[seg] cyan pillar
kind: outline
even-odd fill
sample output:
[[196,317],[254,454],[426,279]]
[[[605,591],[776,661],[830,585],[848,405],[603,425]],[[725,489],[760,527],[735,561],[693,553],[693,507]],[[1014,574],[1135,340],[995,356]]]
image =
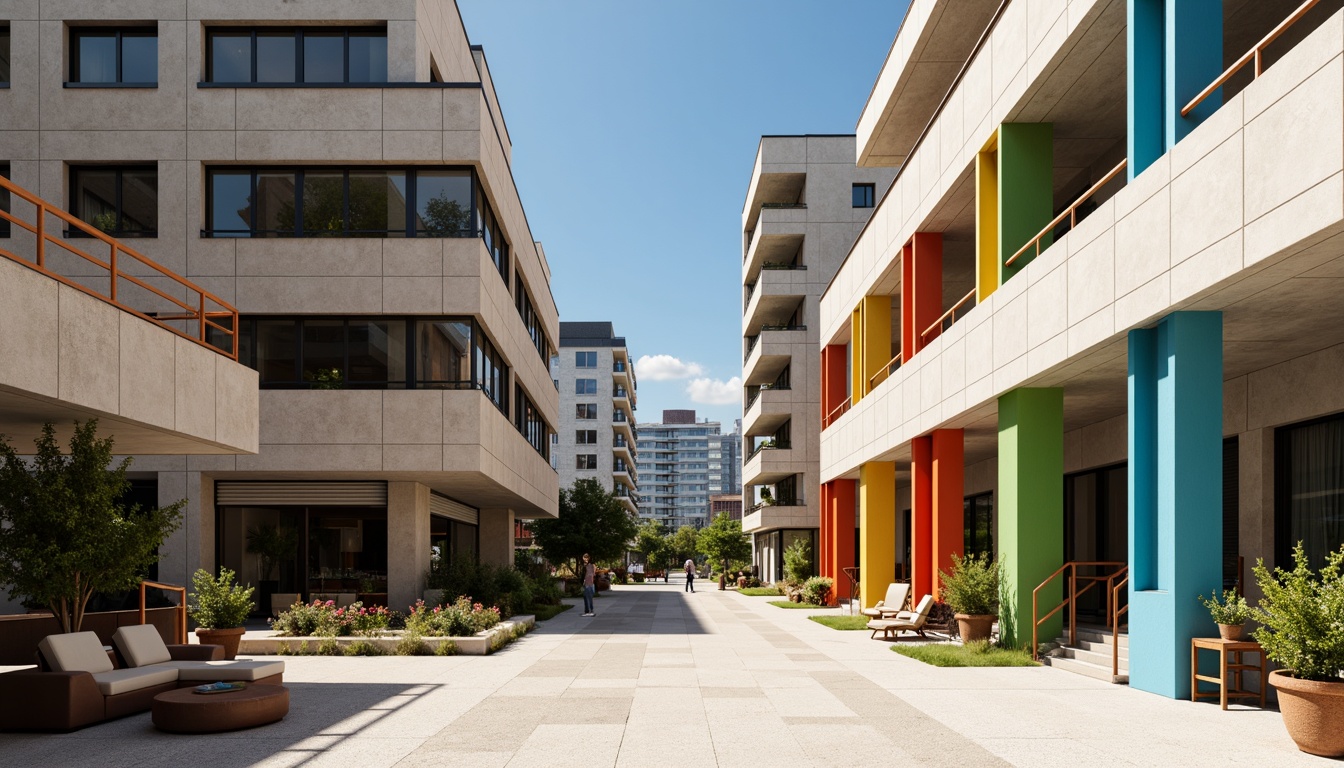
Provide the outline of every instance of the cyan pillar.
[[[1000,611],[1001,634],[1007,647],[1030,647],[1032,638],[1033,616],[1033,591],[1063,563],[1063,390],[1058,388],[1019,388],[999,397],[999,494],[998,545],[1004,573]],[[1039,595],[1042,616],[1062,601],[1062,580],[1056,579]],[[1042,642],[1056,638],[1062,629],[1062,615],[1058,614],[1043,624],[1038,637]]]
[[1221,89],[1212,94],[1187,116],[1181,117],[1181,109],[1223,72],[1223,12],[1221,0],[1129,0],[1127,10],[1127,175],[1131,181],[1222,105]]
[[1222,398],[1223,386],[1222,317],[1220,312],[1174,312],[1153,328],[1129,332],[1129,671],[1130,687],[1178,699],[1190,696],[1190,642],[1193,637],[1210,635],[1214,626],[1196,597],[1202,592],[1222,590]]

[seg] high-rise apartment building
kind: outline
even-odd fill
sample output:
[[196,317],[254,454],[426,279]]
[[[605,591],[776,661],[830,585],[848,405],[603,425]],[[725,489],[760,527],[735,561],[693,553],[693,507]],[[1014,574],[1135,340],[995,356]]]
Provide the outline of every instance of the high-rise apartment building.
[[710,496],[729,492],[730,474],[723,467],[724,462],[731,462],[732,435],[723,435],[721,422],[697,421],[695,410],[663,410],[662,423],[639,423],[638,442],[638,467],[642,484],[640,518],[658,520],[670,531],[685,526],[703,528],[710,521]]
[[820,368],[817,314],[819,298],[895,173],[892,169],[854,167],[854,136],[763,136],[760,142],[742,214],[744,382],[743,526],[752,539],[755,565],[762,578],[773,582],[782,577],[784,548],[802,538],[816,555],[819,514],[819,480]]
[[[1344,541],[1344,403],[1338,383],[1344,372],[1344,294],[1338,288],[1344,269],[1344,13],[1337,2],[1300,12],[1298,0],[1233,3],[1174,0],[1086,0],[1048,7],[1027,2],[915,0],[859,118],[855,157],[859,166],[901,168],[820,300],[822,565],[827,576],[858,565],[864,603],[877,601],[892,578],[909,574],[915,596],[935,595],[953,554],[982,552],[1000,557],[1008,598],[999,613],[1004,642],[1027,647],[1056,638],[1072,584],[1099,583],[1064,612],[1128,634],[1128,665],[1087,664],[1080,648],[1052,661],[1176,699],[1191,695],[1191,639],[1216,631],[1197,595],[1235,585],[1257,600],[1248,564],[1292,567],[1291,552],[1300,541],[1315,568]],[[849,531],[860,526],[857,554]]]
[[[237,356],[259,388],[259,437],[219,426],[255,416],[228,365],[196,354],[140,354],[140,321],[117,313],[89,321],[120,329],[122,385],[100,374],[80,385],[129,410],[125,416],[256,455],[195,456],[179,442],[119,441],[119,449],[179,455],[138,457],[133,468],[163,502],[189,498],[185,523],[163,549],[159,578],[185,584],[196,567],[227,567],[287,598],[320,595],[404,608],[419,596],[432,563],[476,554],[488,562],[512,562],[514,518],[556,515],[558,480],[547,459],[559,403],[547,368],[559,330],[545,256],[534,240],[511,174],[511,144],[483,50],[470,44],[454,4],[393,0],[385,3],[168,3],[127,9],[122,3],[20,4],[0,25],[9,52],[7,86],[0,90],[0,160],[15,183],[68,206],[74,216],[125,242],[240,313],[211,308],[190,322],[213,341],[237,333]],[[272,573],[264,574],[247,538],[272,526],[292,533],[295,546]],[[123,268],[183,303],[161,317],[189,316],[198,303],[190,287],[149,274],[122,257]],[[73,372],[105,363],[116,373],[117,347],[89,344]],[[134,289],[126,280],[115,295],[126,302]]]
[[561,487],[569,487],[576,479],[593,478],[620,497],[630,514],[638,514],[640,506],[636,420],[637,379],[625,338],[615,336],[612,322],[561,322],[559,348],[552,372],[560,397],[560,414],[552,458],[559,475]]

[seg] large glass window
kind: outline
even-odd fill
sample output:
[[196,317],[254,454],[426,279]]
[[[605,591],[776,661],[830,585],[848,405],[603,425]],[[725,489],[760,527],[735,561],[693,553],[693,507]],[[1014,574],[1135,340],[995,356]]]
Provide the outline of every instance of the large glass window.
[[1324,419],[1277,429],[1275,433],[1276,465],[1276,564],[1291,569],[1293,547],[1301,541],[1313,570],[1322,568],[1327,552],[1336,551],[1344,544],[1344,414]]
[[515,303],[519,314],[530,337],[542,360],[546,362],[549,358],[550,345],[545,333],[541,319],[534,307],[530,294],[520,275],[515,273]]
[[597,393],[597,379],[590,379],[580,378],[575,380],[576,386],[575,393],[581,395]]
[[422,388],[468,388],[472,385],[471,366],[471,346],[472,322],[464,320],[432,320],[417,322],[417,364],[418,386]]
[[463,558],[469,561],[474,561],[476,557],[478,530],[477,526],[435,515],[431,519],[431,570],[437,570]]
[[579,351],[575,353],[576,368],[597,368],[597,353],[594,351]]
[[993,560],[994,555],[993,528],[993,492],[969,496],[964,499],[964,550],[967,555],[984,555]]
[[81,84],[129,85],[157,85],[157,30],[149,28],[121,29],[101,28],[74,28],[70,32],[70,82]]
[[576,419],[583,420],[591,420],[597,418],[597,408],[596,404],[576,404]]
[[384,28],[268,28],[255,30],[215,29],[207,33],[207,82],[225,84],[259,83],[325,85],[352,83],[387,83],[387,36]]
[[549,459],[550,439],[551,430],[542,416],[540,411],[530,399],[521,385],[515,385],[515,393],[514,404],[515,412],[514,423],[519,432],[524,436],[532,447],[544,458]]
[[70,187],[71,209],[78,218],[109,234],[120,237],[155,237],[157,230],[157,169],[153,166],[107,167],[72,167]]
[[473,173],[467,170],[431,171],[421,170],[416,173],[415,192],[416,205],[414,227],[417,234],[437,236],[460,236],[472,234],[471,218],[473,207],[472,195]]
[[10,81],[10,28],[6,25],[0,25],[0,85],[8,85]]

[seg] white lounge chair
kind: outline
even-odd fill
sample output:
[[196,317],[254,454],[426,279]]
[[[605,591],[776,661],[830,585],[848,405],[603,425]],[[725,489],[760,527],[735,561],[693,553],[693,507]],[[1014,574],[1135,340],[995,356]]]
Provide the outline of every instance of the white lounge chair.
[[876,603],[873,607],[862,609],[860,614],[877,619],[891,618],[904,609],[911,590],[911,585],[907,583],[890,583],[887,589],[884,599]]
[[920,601],[914,611],[901,611],[892,618],[871,620],[866,627],[873,631],[870,639],[875,638],[877,633],[881,631],[885,639],[893,639],[893,635],[898,636],[901,632],[912,631],[921,637],[925,637],[923,627],[927,620],[934,602],[932,595],[925,595]]

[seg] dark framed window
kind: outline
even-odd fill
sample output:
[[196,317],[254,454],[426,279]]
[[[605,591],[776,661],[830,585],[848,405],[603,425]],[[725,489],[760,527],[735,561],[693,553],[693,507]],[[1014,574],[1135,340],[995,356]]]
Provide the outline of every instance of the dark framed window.
[[549,460],[550,456],[551,430],[541,414],[540,410],[531,400],[522,386],[515,383],[514,402],[514,423],[519,432],[542,457]]
[[1319,570],[1324,564],[1327,553],[1338,550],[1344,543],[1344,413],[1279,428],[1275,431],[1275,565],[1288,569],[1292,567],[1292,550],[1298,542],[1302,542],[1312,569]]
[[594,351],[576,351],[575,366],[578,368],[597,368],[597,353]]
[[157,86],[158,56],[157,29],[149,27],[125,28],[94,27],[90,28],[72,28],[69,33],[70,47],[69,83],[82,85],[135,86]]
[[545,334],[541,319],[534,307],[530,293],[522,279],[521,275],[515,273],[515,302],[517,310],[531,339],[543,362],[548,361],[550,356],[550,344]]
[[0,24],[0,87],[8,87],[11,75],[10,70],[11,42],[10,39],[10,29],[8,25]]
[[576,386],[575,395],[597,394],[597,379],[590,379],[580,378],[575,381]]
[[575,443],[581,445],[597,444],[597,430],[576,430],[576,434]]
[[384,27],[338,28],[213,28],[207,31],[206,82],[225,84],[331,85],[371,83],[387,83],[387,33]]
[[576,457],[576,469],[581,470],[597,470],[597,458],[596,454],[578,454]]
[[[72,166],[70,170],[70,209],[77,217],[104,232],[117,237],[157,237],[158,194],[156,165],[136,165],[132,166]],[[83,232],[73,232],[78,237]]]
[[875,185],[871,183],[856,183],[852,185],[852,208],[872,208],[875,204]]
[[585,420],[597,419],[597,408],[596,404],[590,403],[581,403],[576,405],[576,419]]
[[[7,213],[11,213],[11,205],[10,194],[7,189],[0,187],[0,211]],[[10,237],[10,222],[6,219],[0,217],[0,238],[6,238]],[[10,180],[11,171],[8,163],[0,163],[0,177]]]
[[964,550],[966,555],[982,554],[993,560],[995,552],[993,538],[993,493],[989,492],[965,497],[963,502],[965,531]]

